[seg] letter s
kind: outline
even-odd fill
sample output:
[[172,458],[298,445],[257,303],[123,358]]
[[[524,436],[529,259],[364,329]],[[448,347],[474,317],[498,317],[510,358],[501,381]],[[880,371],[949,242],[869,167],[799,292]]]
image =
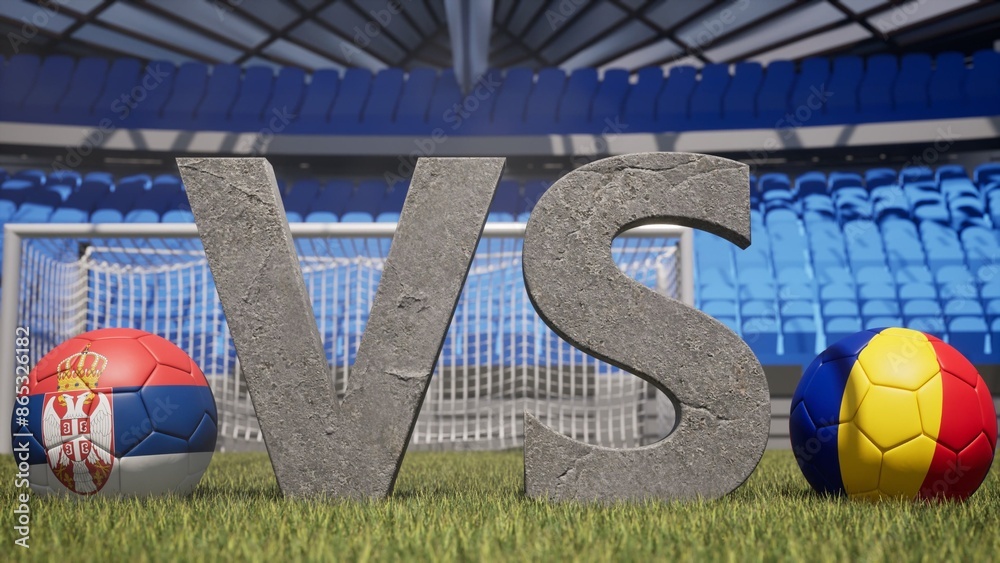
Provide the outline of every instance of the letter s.
[[528,221],[523,248],[523,268],[526,290],[538,314],[557,334],[586,353],[645,379],[669,396],[676,410],[675,431],[658,443],[633,449],[615,449],[585,444],[558,433],[525,412],[525,489],[527,496],[563,500],[605,501],[656,498],[665,500],[719,497],[732,491],[747,479],[761,458],[768,439],[770,410],[769,393],[761,365],[745,342],[723,324],[677,300],[660,295],[620,272],[611,255],[612,239],[628,229],[651,223],[669,223],[710,231],[746,249],[750,242],[748,166],[728,159],[687,153],[647,153],[611,157],[583,166],[557,181],[540,199]]

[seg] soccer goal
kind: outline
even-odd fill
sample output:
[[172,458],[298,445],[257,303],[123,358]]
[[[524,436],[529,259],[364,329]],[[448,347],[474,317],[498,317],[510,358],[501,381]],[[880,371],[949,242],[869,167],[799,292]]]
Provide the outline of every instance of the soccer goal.
[[[504,449],[522,444],[522,413],[527,409],[560,433],[592,444],[625,447],[649,444],[669,433],[675,417],[669,400],[645,381],[577,351],[553,333],[535,313],[524,290],[521,263],[524,223],[487,223],[412,436],[411,447],[422,449]],[[203,369],[214,391],[219,413],[219,445],[223,450],[260,449],[264,443],[203,250],[194,224],[8,224],[5,231],[0,328],[0,358],[4,358],[1,417],[10,418],[15,329],[29,327],[32,365],[61,341],[88,330],[111,327],[132,327],[161,335],[184,349]],[[395,228],[395,223],[292,223],[291,229],[330,365],[331,380],[340,394],[345,391]],[[658,292],[693,304],[693,245],[689,228],[652,225],[630,230],[617,238],[611,251],[622,272]]]

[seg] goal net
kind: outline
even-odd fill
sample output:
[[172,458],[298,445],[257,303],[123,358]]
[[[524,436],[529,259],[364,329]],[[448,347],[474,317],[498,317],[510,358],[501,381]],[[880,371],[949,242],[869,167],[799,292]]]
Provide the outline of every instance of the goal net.
[[[418,449],[501,449],[521,445],[525,409],[559,432],[587,443],[618,447],[645,445],[664,437],[674,425],[673,405],[663,394],[639,378],[579,352],[553,333],[536,314],[525,292],[521,270],[522,224],[488,224],[474,259],[413,433],[411,446]],[[46,225],[31,235],[31,225],[21,225],[19,256],[15,278],[2,281],[17,284],[16,325],[30,327],[32,334],[30,357],[33,363],[62,341],[84,331],[112,327],[137,328],[163,336],[185,350],[206,373],[219,409],[219,445],[226,451],[263,448],[263,441],[210,270],[193,225],[121,225]],[[390,245],[394,224],[292,224],[296,246],[329,363],[331,380],[339,394],[345,391]],[[662,226],[632,230],[614,241],[613,256],[623,272],[656,291],[682,300],[686,276],[691,276],[689,259],[682,259],[686,229]]]

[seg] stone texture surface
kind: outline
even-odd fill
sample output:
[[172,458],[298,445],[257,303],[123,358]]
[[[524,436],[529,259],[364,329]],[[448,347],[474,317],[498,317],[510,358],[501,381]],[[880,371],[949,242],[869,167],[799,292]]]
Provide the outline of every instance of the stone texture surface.
[[338,401],[330,379],[330,372],[271,167],[263,158],[180,158],[178,163],[278,481],[284,495],[377,498],[390,494],[477,245],[505,161],[499,158],[423,158],[418,161],[343,401]]
[[611,242],[623,230],[648,223],[671,223],[710,231],[744,248],[750,243],[748,166],[727,159],[687,153],[643,153],[606,158],[581,167],[556,182],[537,203],[526,228],[523,256],[524,277],[530,298],[541,317],[555,332],[587,353],[648,380],[671,398],[678,414],[673,432],[657,444],[631,449],[617,449],[588,445],[559,434],[525,412],[525,489],[527,496],[563,500],[599,501],[710,498],[727,494],[745,481],[759,462],[768,438],[770,408],[767,382],[757,358],[738,336],[722,324],[683,303],[658,294],[623,274],[612,261]]

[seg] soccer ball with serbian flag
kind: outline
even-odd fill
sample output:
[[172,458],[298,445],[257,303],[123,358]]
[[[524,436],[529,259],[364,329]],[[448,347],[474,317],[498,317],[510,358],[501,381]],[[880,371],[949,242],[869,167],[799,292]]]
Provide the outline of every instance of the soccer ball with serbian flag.
[[27,386],[19,391],[19,405],[26,401],[27,416],[16,408],[12,422],[14,447],[28,444],[30,488],[40,494],[60,493],[76,496],[150,495],[168,493],[186,494],[194,489],[210,462],[217,438],[217,413],[213,395],[201,370],[186,353],[162,337],[134,329],[105,329],[88,332],[62,343],[41,359],[29,375]]
[[806,479],[817,491],[874,499],[886,497],[964,499],[977,490],[991,467],[997,440],[997,419],[992,397],[977,369],[957,350],[932,335],[910,329],[890,328],[863,331],[840,340],[817,357],[806,370],[793,396],[790,418],[790,435],[795,456]]

